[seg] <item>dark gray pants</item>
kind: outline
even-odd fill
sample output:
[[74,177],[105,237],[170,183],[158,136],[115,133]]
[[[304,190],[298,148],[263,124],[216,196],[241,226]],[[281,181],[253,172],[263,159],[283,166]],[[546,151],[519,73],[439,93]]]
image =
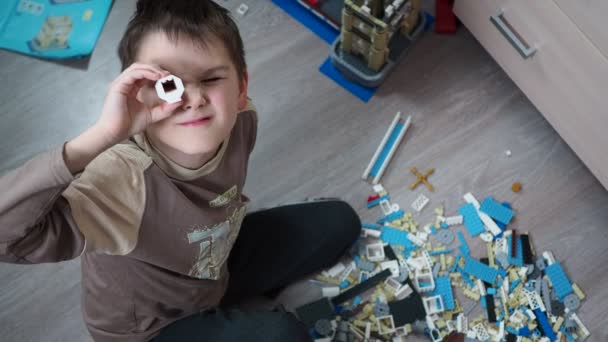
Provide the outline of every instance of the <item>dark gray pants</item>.
[[291,342],[312,341],[305,327],[291,314],[282,310],[266,311],[242,311],[230,307],[252,296],[272,293],[305,276],[334,264],[355,241],[359,235],[361,224],[356,212],[345,202],[334,200],[288,205],[248,214],[245,218],[238,238],[229,258],[230,279],[226,294],[222,301],[221,307],[185,318],[176,322],[164,329],[154,342],[171,341],[199,341],[203,342],[230,341]]

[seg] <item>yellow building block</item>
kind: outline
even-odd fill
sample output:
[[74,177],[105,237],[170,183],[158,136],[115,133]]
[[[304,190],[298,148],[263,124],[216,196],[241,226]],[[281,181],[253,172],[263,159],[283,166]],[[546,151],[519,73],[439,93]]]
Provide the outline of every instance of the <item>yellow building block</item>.
[[553,326],[553,331],[557,333],[559,330],[564,321],[564,318],[560,316],[557,320]]
[[574,292],[580,300],[582,300],[586,297],[583,291],[582,290],[577,284],[573,283],[572,286]]
[[480,299],[480,294],[467,288],[466,287],[463,291],[463,293],[467,298],[477,301],[481,300]]
[[495,257],[493,251],[493,243],[491,242],[487,244],[487,252],[489,260],[489,265],[490,267],[494,267],[496,266],[495,261]]

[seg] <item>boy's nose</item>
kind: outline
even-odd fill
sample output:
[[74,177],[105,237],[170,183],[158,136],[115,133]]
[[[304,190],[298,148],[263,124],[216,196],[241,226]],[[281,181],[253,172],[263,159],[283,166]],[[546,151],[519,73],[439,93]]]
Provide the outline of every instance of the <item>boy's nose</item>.
[[183,108],[187,110],[192,109],[198,108],[204,106],[208,101],[205,93],[202,86],[193,85],[185,86],[184,93],[182,96]]

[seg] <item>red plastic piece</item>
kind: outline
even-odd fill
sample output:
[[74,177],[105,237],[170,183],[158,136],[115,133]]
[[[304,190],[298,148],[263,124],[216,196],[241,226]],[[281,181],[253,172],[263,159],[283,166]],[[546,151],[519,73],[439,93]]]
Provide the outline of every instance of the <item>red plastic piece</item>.
[[453,12],[453,8],[454,0],[436,0],[435,21],[435,33],[455,33],[457,26],[457,21],[456,17]]
[[380,195],[375,195],[373,196],[368,196],[368,202],[371,202],[375,200],[380,198]]

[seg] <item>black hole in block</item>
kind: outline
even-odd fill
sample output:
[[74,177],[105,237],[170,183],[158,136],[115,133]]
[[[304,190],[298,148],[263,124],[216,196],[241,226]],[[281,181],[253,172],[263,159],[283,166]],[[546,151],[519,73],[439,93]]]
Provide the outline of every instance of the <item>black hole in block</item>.
[[174,81],[175,80],[168,80],[162,83],[163,89],[166,92],[164,93],[168,93],[174,90],[176,90],[176,85]]

